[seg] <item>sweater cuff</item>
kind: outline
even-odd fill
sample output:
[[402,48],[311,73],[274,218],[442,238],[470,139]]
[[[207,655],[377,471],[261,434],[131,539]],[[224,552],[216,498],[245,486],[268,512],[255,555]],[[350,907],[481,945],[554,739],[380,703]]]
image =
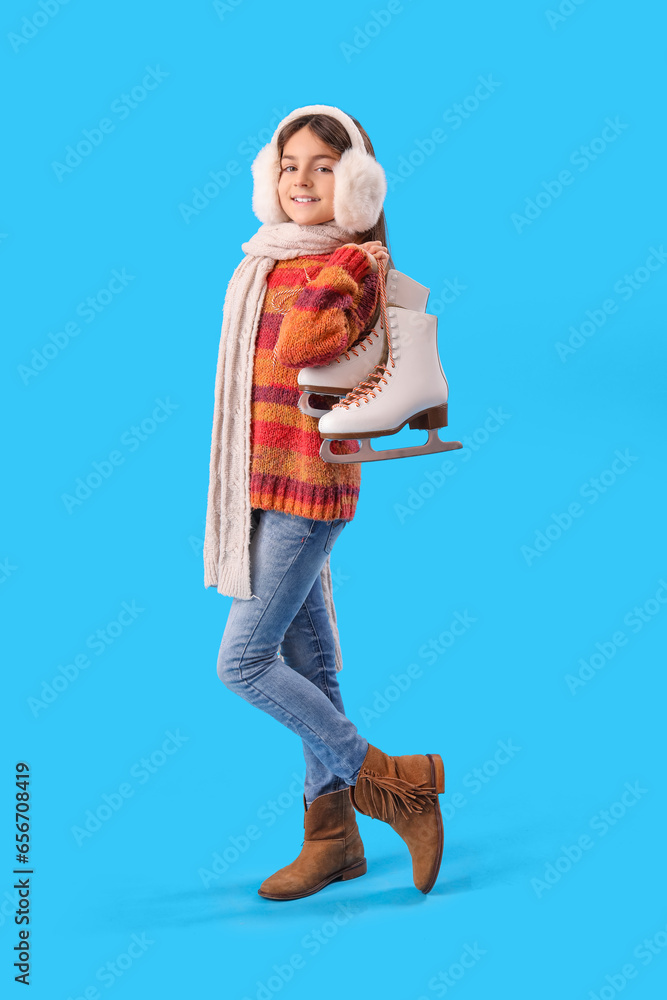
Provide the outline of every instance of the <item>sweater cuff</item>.
[[336,249],[331,255],[326,266],[342,266],[354,280],[358,283],[369,273],[373,272],[371,262],[368,254],[363,250],[354,246],[343,246]]

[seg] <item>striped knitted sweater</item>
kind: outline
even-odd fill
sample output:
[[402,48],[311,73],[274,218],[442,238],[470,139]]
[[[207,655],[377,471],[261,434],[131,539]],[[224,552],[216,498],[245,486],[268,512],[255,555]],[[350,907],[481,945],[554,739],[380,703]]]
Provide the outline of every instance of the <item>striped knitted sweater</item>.
[[[303,414],[297,406],[301,392],[296,381],[300,368],[327,363],[352,346],[367,331],[377,303],[379,274],[373,272],[367,253],[355,247],[344,246],[330,253],[277,261],[267,278],[267,288],[256,337],[251,404],[251,446],[250,501],[253,508],[274,509],[318,520],[353,519],[359,494],[362,463],[340,464],[327,463],[318,456],[321,443],[317,418]],[[332,444],[333,452],[356,453],[356,441]],[[313,406],[323,406],[327,397],[313,396]]]

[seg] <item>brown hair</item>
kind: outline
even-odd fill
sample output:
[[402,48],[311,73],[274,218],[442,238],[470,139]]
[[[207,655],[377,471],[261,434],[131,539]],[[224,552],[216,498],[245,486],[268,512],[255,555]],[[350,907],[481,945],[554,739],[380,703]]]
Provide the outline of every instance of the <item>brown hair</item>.
[[[282,158],[284,147],[290,137],[307,125],[317,137],[341,154],[352,145],[350,138],[346,129],[338,119],[323,113],[307,113],[288,122],[281,130],[277,138],[278,152],[279,158]],[[394,267],[391,250],[387,236],[384,210],[383,208],[375,225],[365,232],[351,235],[349,242],[361,243],[378,240],[387,248],[389,259],[384,262],[385,272]],[[366,132],[356,119],[350,115],[350,117],[359,130],[367,152],[375,158],[375,154],[371,141]],[[371,330],[379,320],[380,304],[378,297],[378,303],[374,314],[366,329]]]

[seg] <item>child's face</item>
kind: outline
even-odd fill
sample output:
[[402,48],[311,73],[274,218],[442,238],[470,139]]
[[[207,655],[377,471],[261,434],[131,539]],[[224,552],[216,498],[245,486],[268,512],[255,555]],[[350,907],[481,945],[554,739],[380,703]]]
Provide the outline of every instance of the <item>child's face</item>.
[[[302,225],[314,225],[334,220],[333,204],[334,184],[333,164],[340,159],[340,154],[313,133],[308,126],[304,126],[286,142],[280,164],[281,169],[278,187],[280,205],[292,221]],[[300,202],[294,200],[295,196],[317,199],[313,201]]]

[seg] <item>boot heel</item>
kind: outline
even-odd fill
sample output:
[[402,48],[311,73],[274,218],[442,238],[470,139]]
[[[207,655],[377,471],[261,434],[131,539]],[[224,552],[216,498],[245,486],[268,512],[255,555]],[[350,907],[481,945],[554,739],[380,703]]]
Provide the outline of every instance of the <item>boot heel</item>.
[[366,873],[367,871],[367,862],[365,858],[363,860],[344,872],[341,876],[342,881],[358,877]]
[[433,429],[447,426],[448,420],[448,403],[427,409],[425,412],[414,417],[408,421],[410,429]]
[[438,794],[444,793],[445,787],[445,780],[444,765],[441,756],[437,754],[428,754],[428,756],[431,761],[432,773],[434,777],[434,781]]

